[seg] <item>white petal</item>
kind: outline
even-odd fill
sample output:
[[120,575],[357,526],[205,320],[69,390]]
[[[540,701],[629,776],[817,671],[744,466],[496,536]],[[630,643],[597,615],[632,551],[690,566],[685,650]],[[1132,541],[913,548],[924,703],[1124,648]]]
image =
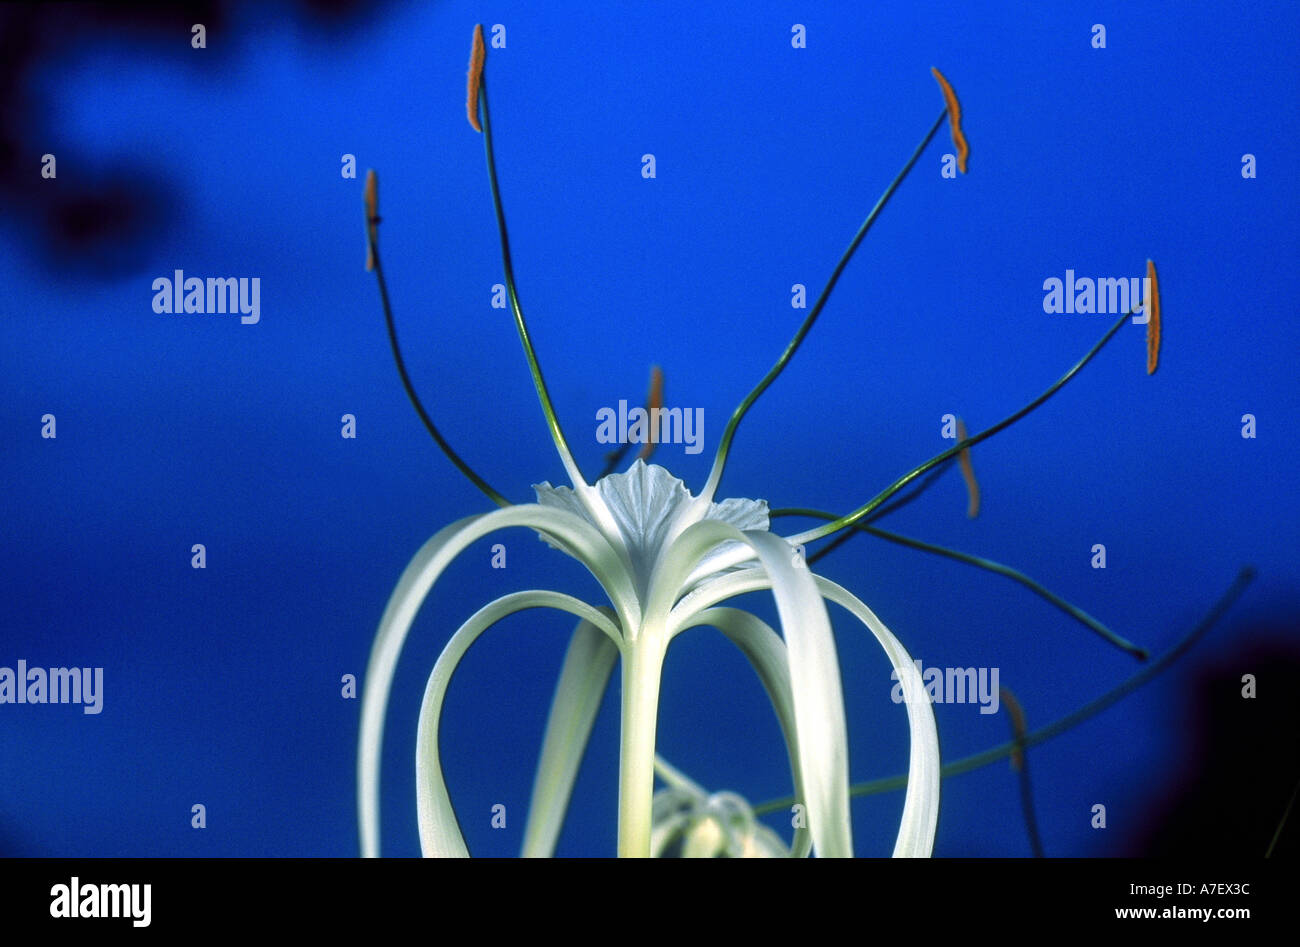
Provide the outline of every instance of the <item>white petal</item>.
[[420,548],[402,574],[382,616],[372,647],[363,686],[358,758],[358,797],[362,855],[375,858],[379,853],[379,774],[386,707],[396,664],[412,622],[434,582],[451,561],[472,542],[496,530],[512,526],[525,526],[545,531],[566,544],[568,553],[582,560],[606,589],[624,624],[640,622],[640,609],[630,579],[606,540],[586,521],[567,513],[530,504],[509,507],[456,521],[438,532]]
[[[660,465],[648,465],[639,457],[627,471],[606,476],[594,485],[595,490],[608,509],[622,534],[634,573],[644,578],[649,576],[665,542],[680,515],[689,508],[693,498],[683,482]],[[705,518],[728,523],[741,530],[769,529],[767,501],[732,498],[711,504]],[[549,482],[533,486],[540,505],[568,510],[589,519],[579,496],[569,487],[552,487]]]
[[937,823],[940,794],[941,765],[935,716],[922,679],[908,653],[894,635],[867,606],[845,589],[826,579],[817,576],[817,585],[824,596],[849,610],[871,630],[891,661],[901,683],[909,721],[910,739],[908,782],[900,828],[893,855],[897,857],[929,857],[932,853]]
[[852,855],[852,837],[849,808],[847,730],[837,654],[827,611],[811,574],[805,566],[794,564],[789,544],[771,533],[751,532],[745,534],[769,577],[787,647],[791,686],[807,815],[815,852],[820,857],[847,857]]
[[523,857],[550,857],[554,850],[581,762],[608,683],[619,654],[618,648],[602,630],[584,620],[576,628],[568,648],[550,711],[530,803],[522,850]]
[[[931,854],[937,818],[940,787],[940,757],[933,711],[925,694],[924,686],[906,650],[866,606],[845,590],[817,575],[815,579],[821,594],[847,608],[867,624],[883,647],[904,686],[911,739],[908,780],[903,816],[894,851],[894,855],[923,857]],[[674,621],[737,595],[769,588],[769,582],[761,569],[751,569],[718,578],[702,586],[673,609]]]
[[609,620],[594,608],[570,596],[548,591],[532,590],[503,596],[478,611],[457,630],[441,653],[427,681],[419,716],[416,753],[416,781],[417,809],[422,850],[425,857],[468,857],[468,853],[454,813],[440,767],[438,733],[441,710],[449,683],[460,660],[474,641],[488,628],[503,617],[528,608],[547,607],[568,611],[613,637],[618,633]]
[[[684,580],[700,557],[720,542],[730,540],[744,541],[757,553],[775,599],[786,644],[806,810],[815,850],[820,857],[844,857],[853,854],[848,799],[847,737],[837,655],[826,610],[811,574],[783,539],[761,530],[743,533],[723,523],[705,520],[690,526],[677,537],[656,570],[643,613],[648,626],[667,620]],[[689,603],[692,610],[705,606],[698,601]],[[726,582],[726,577],[713,579],[711,585]]]
[[712,503],[705,518],[725,522],[743,531],[756,530],[766,530],[770,528],[768,503],[764,500],[753,500],[737,498],[728,498],[719,503]]

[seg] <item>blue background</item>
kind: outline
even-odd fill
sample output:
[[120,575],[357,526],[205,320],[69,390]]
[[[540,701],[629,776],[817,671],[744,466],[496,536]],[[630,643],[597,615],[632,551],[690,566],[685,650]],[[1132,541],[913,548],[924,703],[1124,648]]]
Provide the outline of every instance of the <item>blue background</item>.
[[[801,352],[742,424],[720,494],[847,511],[941,448],[940,416],[953,412],[982,429],[1041,392],[1101,336],[1109,316],[1044,314],[1042,282],[1050,276],[1142,276],[1148,256],[1160,267],[1165,339],[1158,374],[1146,377],[1144,328],[1130,325],[1055,400],[973,452],[985,508],[972,522],[957,472],[882,526],[1013,564],[1158,654],[1191,628],[1246,562],[1261,578],[1205,643],[1153,685],[1029,755],[1048,855],[1134,854],[1204,754],[1191,722],[1198,673],[1269,673],[1246,656],[1278,636],[1291,651],[1300,592],[1297,417],[1296,34],[1295,4],[1095,3],[621,5],[441,3],[391,4],[317,28],[299,7],[233,5],[195,51],[188,35],[72,28],[29,73],[31,149],[58,156],[58,179],[42,181],[35,158],[14,169],[13,192],[78,187],[118,171],[157,198],[156,224],[77,256],[40,238],[35,205],[14,201],[0,219],[0,473],[4,487],[0,664],[103,666],[105,709],[0,705],[0,852],[23,855],[355,855],[357,702],[340,698],[341,676],[362,673],[377,620],[407,560],[437,528],[491,506],[437,452],[400,389],[363,246],[363,170],[379,169],[384,261],[408,366],[443,433],[485,478],[519,503],[538,481],[564,482],[508,314],[489,305],[501,267],[480,139],[465,121],[465,67],[473,23],[504,24],[508,45],[487,56],[497,157],[521,297],[561,420],[589,478],[601,469],[595,410],[643,398],[650,364],[664,367],[667,404],[705,410],[705,452],[665,444],[655,458],[698,491],[728,414],[776,358],[805,313],[790,308],[791,284],[806,283],[811,303],[858,225],[943,107],[931,65],[954,83],[972,150],[969,176],[942,179],[943,127],[864,243]],[[816,567],[860,595],[927,666],[996,666],[1036,727],[1068,712],[1135,672],[1138,663],[1005,578],[860,536]],[[468,654],[443,717],[443,766],[472,853],[517,853],[547,709],[572,620],[534,611],[505,621]],[[659,751],[703,784],[761,801],[790,792],[780,734],[755,677],[722,636],[701,629],[676,641],[664,672]],[[433,589],[400,662],[385,740],[382,831],[385,854],[418,855],[412,747],[423,680],[453,629],[485,601],[518,588],[557,588],[599,601],[591,577],[521,529],[473,546]],[[882,652],[835,609],[856,781],[904,770],[908,735]],[[1015,774],[1000,763],[945,783],[936,855],[1028,855]],[[559,853],[612,854],[615,843],[618,679],[595,730]],[[188,275],[261,277],[261,320],[153,313],[151,281],[178,268]],[[945,761],[1008,739],[1007,716],[936,706]],[[856,851],[888,854],[903,802],[899,792],[854,801]],[[1295,734],[1260,714],[1249,725],[1280,736],[1272,751],[1294,768]],[[493,541],[507,543],[508,569],[488,568]],[[207,570],[190,569],[191,544],[207,545]],[[1092,544],[1107,545],[1108,568],[1090,568]],[[39,437],[44,413],[57,415],[57,440]],[[507,829],[489,828],[494,803],[507,805]],[[1107,805],[1108,828],[1089,827],[1093,804]],[[357,439],[340,438],[342,414],[357,416]],[[791,24],[807,26],[807,49],[791,48]],[[1242,154],[1257,155],[1258,179],[1241,177]],[[192,804],[206,805],[208,828],[190,828]],[[1258,438],[1240,437],[1242,414],[1257,416]],[[358,178],[341,177],[341,155],[356,155]],[[1107,49],[1090,47],[1095,22],[1107,26]],[[657,178],[641,178],[642,154],[656,155]]]

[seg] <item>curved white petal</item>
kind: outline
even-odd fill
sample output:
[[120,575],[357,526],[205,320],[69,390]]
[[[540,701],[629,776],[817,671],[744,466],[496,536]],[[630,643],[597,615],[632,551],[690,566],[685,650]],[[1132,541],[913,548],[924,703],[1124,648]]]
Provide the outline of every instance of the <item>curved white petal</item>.
[[420,548],[403,572],[383,614],[370,655],[363,687],[358,759],[358,799],[363,857],[376,857],[379,853],[379,771],[385,714],[394,671],[402,647],[417,612],[437,577],[464,548],[490,532],[513,526],[530,527],[547,533],[566,545],[566,552],[582,561],[604,587],[624,624],[641,619],[632,580],[603,536],[585,520],[571,513],[530,504],[513,506],[460,520],[440,530]]
[[[910,732],[909,769],[903,816],[893,853],[897,857],[925,857],[932,853],[939,804],[941,763],[934,715],[919,674],[903,646],[865,604],[838,585],[822,577],[813,575],[821,594],[846,608],[867,625],[884,649],[903,685]],[[770,588],[769,582],[762,569],[755,568],[718,577],[697,588],[673,608],[673,624],[688,621],[691,615],[738,595]]]
[[812,575],[805,566],[795,564],[790,545],[770,533],[752,532],[744,534],[768,573],[786,645],[805,803],[814,849],[819,857],[848,857],[852,855],[852,835],[849,808],[847,730],[837,654],[828,614]]
[[617,630],[610,620],[594,608],[573,597],[550,591],[532,590],[502,596],[478,611],[459,628],[446,645],[429,676],[422,701],[417,732],[416,765],[417,810],[422,851],[426,857],[469,857],[452,807],[440,766],[438,742],[438,729],[441,711],[447,688],[459,662],[470,646],[486,629],[505,616],[530,608],[547,607],[568,611],[601,630],[612,639],[617,637]]
[[751,591],[764,591],[770,588],[766,574],[762,568],[753,566],[746,569],[717,577],[699,586],[683,597],[672,607],[669,620],[669,627],[682,626],[696,613],[726,600]]
[[896,670],[901,683],[909,722],[910,737],[908,783],[902,816],[893,857],[929,857],[932,853],[937,824],[940,794],[941,764],[936,723],[932,706],[920,675],[906,650],[893,634],[867,606],[844,588],[822,577],[816,577],[818,588],[825,597],[850,611],[872,631]]
[[575,629],[566,655],[549,714],[530,802],[521,855],[525,857],[550,857],[553,853],[566,813],[574,784],[589,738],[612,672],[620,651],[604,631],[584,619]]
[[[836,650],[826,609],[811,573],[783,539],[763,531],[742,532],[722,522],[704,520],[689,527],[678,536],[656,570],[644,612],[647,625],[667,620],[685,577],[704,554],[726,540],[745,542],[758,556],[776,604],[786,645],[806,809],[815,852],[821,857],[845,857],[853,854],[848,794],[847,732]],[[712,579],[713,584],[727,581],[724,577]]]
[[728,544],[711,552],[682,580],[679,591],[688,594],[719,574],[730,573],[740,570],[757,568],[756,557],[753,549],[741,544]]

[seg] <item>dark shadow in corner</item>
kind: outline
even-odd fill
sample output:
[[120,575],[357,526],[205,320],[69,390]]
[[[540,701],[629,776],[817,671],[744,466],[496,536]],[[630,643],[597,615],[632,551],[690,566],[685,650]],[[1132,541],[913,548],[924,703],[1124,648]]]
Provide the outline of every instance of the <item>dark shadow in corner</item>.
[[[1146,830],[1133,833],[1132,857],[1263,858],[1300,777],[1300,652],[1296,642],[1299,623],[1281,622],[1234,631],[1243,641],[1254,642],[1241,652],[1201,669],[1194,685],[1194,695],[1181,739],[1188,742],[1187,766],[1168,777],[1169,792],[1152,807],[1145,820]],[[1300,814],[1293,808],[1271,857],[1293,857],[1300,848]],[[1254,674],[1256,697],[1243,698],[1244,674]]]

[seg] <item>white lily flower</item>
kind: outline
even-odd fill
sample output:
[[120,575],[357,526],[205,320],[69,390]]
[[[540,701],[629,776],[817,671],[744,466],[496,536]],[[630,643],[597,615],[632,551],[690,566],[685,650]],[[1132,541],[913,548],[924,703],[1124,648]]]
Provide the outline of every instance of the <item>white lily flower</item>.
[[[628,472],[610,475],[585,491],[539,485],[537,505],[510,507],[453,524],[427,542],[405,571],[384,614],[372,653],[363,702],[360,784],[364,851],[378,854],[378,761],[385,706],[397,657],[418,608],[443,569],[469,544],[496,529],[527,524],[541,533],[548,543],[581,561],[600,582],[614,607],[604,611],[555,592],[520,592],[498,598],[475,614],[453,635],[431,673],[420,712],[417,755],[418,803],[422,846],[426,855],[467,855],[439,766],[437,728],[447,684],[464,651],[489,625],[516,611],[537,607],[561,608],[581,619],[566,659],[547,731],[525,838],[525,855],[549,854],[553,849],[586,740],[615,658],[624,663],[619,845],[620,855],[649,855],[651,850],[653,767],[660,674],[667,648],[674,635],[701,624],[718,627],[746,653],[771,697],[784,733],[814,852],[829,856],[851,856],[846,728],[837,656],[823,595],[843,604],[877,636],[903,682],[912,737],[912,771],[895,855],[929,855],[934,840],[939,786],[939,753],[934,718],[918,673],[903,647],[859,600],[810,572],[788,543],[768,531],[766,503],[748,500],[701,504],[664,468],[637,460]],[[715,606],[726,599],[759,588],[773,592],[784,638],[750,613]],[[746,547],[758,564],[737,570],[710,572],[686,586],[686,579],[730,548]]]
[[[782,371],[812,328],[855,249],[945,120],[949,121],[964,172],[967,149],[955,92],[936,69],[946,107],[867,217],[784,352],[725,425],[708,479],[697,497],[663,467],[645,464],[653,440],[628,470],[586,482],[564,438],[530,340],[516,288],[496,175],[480,27],[475,32],[467,106],[472,126],[483,135],[510,307],[549,430],[572,487],[538,484],[535,503],[513,506],[453,452],[417,399],[401,358],[378,247],[377,181],[371,171],[366,184],[367,268],[375,271],[398,371],[421,420],[449,459],[501,509],[453,522],[426,542],[404,571],[382,616],[365,677],[358,762],[358,791],[363,855],[379,853],[379,767],[386,707],[398,657],[416,614],[440,574],[467,546],[497,530],[521,526],[533,529],[552,547],[580,561],[598,581],[609,602],[597,606],[556,591],[532,590],[503,595],[481,608],[452,635],[429,676],[419,716],[416,753],[418,817],[422,851],[435,857],[468,855],[441,771],[437,730],[448,684],[462,656],[479,635],[503,617],[532,607],[565,610],[579,620],[565,658],[546,729],[523,844],[525,856],[553,854],[586,743],[615,664],[621,664],[622,687],[618,854],[643,857],[677,848],[684,854],[851,856],[852,852],[846,725],[839,664],[825,601],[838,604],[874,635],[892,665],[904,699],[911,739],[905,801],[893,855],[929,856],[934,844],[941,774],[935,718],[919,672],[900,642],[871,610],[848,590],[809,571],[801,546],[852,527],[996,572],[1020,582],[1112,643],[1142,658],[1145,652],[1019,572],[994,562],[886,532],[870,525],[887,502],[918,477],[959,459],[973,494],[968,516],[978,511],[968,450],[1036,409],[1080,371],[1133,313],[1124,314],[1090,352],[1036,400],[971,438],[962,430],[956,444],[904,474],[862,506],[843,516],[795,508],[770,513],[816,517],[827,523],[785,538],[772,534],[765,500],[714,500],[736,430],[746,413]],[[783,732],[800,819],[789,847],[755,820],[747,802],[733,793],[709,794],[659,761],[668,789],[653,793],[660,675],[668,646],[678,634],[699,626],[716,627],[743,652],[766,690]],[[776,604],[781,634],[754,615],[723,603],[753,591],[770,591]],[[656,369],[650,402],[660,406],[662,376]]]
[[[365,678],[358,763],[358,791],[363,855],[378,855],[379,769],[385,712],[396,663],[417,612],[434,583],[455,557],[477,540],[500,529],[523,526],[536,530],[549,545],[581,562],[599,582],[608,602],[597,606],[553,590],[508,593],[482,607],[452,635],[429,676],[419,717],[416,754],[418,814],[422,849],[426,855],[468,855],[439,764],[438,726],[449,680],[469,646],[500,618],[528,608],[553,608],[578,618],[548,719],[523,845],[524,855],[552,854],[596,714],[616,662],[621,665],[622,687],[618,852],[645,857],[678,842],[687,853],[852,855],[847,740],[839,664],[825,601],[841,606],[875,636],[893,667],[905,702],[911,740],[906,794],[894,855],[929,856],[934,842],[941,775],[935,717],[919,673],[903,646],[878,617],[848,590],[809,571],[801,545],[853,527],[1007,575],[1042,596],[1106,639],[1140,657],[1146,653],[1019,572],[986,560],[892,534],[869,525],[886,502],[923,474],[960,459],[970,485],[969,449],[1036,409],[1073,377],[1127,321],[1127,312],[1086,356],[1038,398],[999,423],[959,442],[909,471],[856,510],[842,516],[795,508],[770,514],[824,518],[825,524],[784,538],[771,533],[768,505],[760,499],[714,500],[737,428],[751,406],[782,372],[817,319],[854,251],[944,121],[948,119],[964,165],[966,149],[955,92],[936,70],[946,107],[865,220],[783,354],[732,415],[723,431],[708,479],[698,496],[661,466],[645,464],[653,440],[628,470],[586,482],[564,437],[534,352],[517,294],[495,167],[481,28],[475,31],[467,107],[472,125],[483,137],[510,307],[549,430],[572,486],[537,485],[535,503],[513,506],[467,465],[439,433],[415,394],[401,358],[378,247],[378,185],[372,171],[366,186],[367,264],[376,275],[397,367],[408,395],[429,432],[452,462],[501,509],[453,522],[430,538],[406,567],[381,619]],[[682,778],[654,796],[655,753],[660,677],[667,648],[676,635],[698,626],[716,627],[742,650],[763,684],[782,728],[801,819],[788,848],[754,820],[746,802],[733,794],[708,794]],[[727,600],[752,591],[770,591],[776,604],[780,634],[754,615],[724,604]],[[661,405],[662,374],[655,370],[650,403]]]
[[651,854],[655,857],[711,858],[770,857],[790,857],[791,852],[775,832],[755,820],[752,810],[743,798],[733,793],[722,792],[697,797],[676,788],[667,788],[656,792],[654,799],[655,821],[652,830]]
[[[438,725],[448,683],[466,649],[494,622],[519,610],[542,607],[566,611],[580,619],[563,666],[544,740],[523,847],[526,856],[552,853],[583,752],[615,659],[622,663],[622,697],[618,854],[645,857],[652,849],[654,763],[660,676],[667,647],[677,634],[702,624],[717,627],[745,653],[770,696],[785,738],[795,790],[807,817],[790,848],[800,854],[852,855],[845,714],[837,655],[824,596],[842,604],[876,635],[903,683],[912,742],[911,774],[895,855],[929,855],[937,817],[939,758],[935,722],[918,673],[899,642],[859,600],[810,572],[791,543],[770,533],[767,504],[760,500],[713,501],[733,435],[746,410],[779,372],[820,310],[829,287],[791,346],[728,423],[705,489],[696,497],[665,469],[637,459],[629,470],[586,483],[560,429],[519,306],[497,186],[480,30],[476,29],[467,100],[472,125],[484,134],[490,182],[501,236],[507,293],[544,414],[572,487],[538,485],[536,504],[512,506],[466,465],[440,435],[414,393],[400,355],[378,248],[377,184],[372,171],[365,190],[369,266],[376,274],[396,361],[409,396],[429,431],[455,465],[503,509],[458,521],[438,532],[415,554],[390,598],[372,648],[364,687],[358,767],[358,788],[363,855],[378,855],[379,765],[385,712],[396,663],[417,611],[442,571],[471,543],[501,528],[526,526],[584,565],[598,580],[610,604],[599,608],[558,592],[535,590],[501,596],[472,615],[452,636],[428,677],[417,733],[417,800],[422,849],[426,855],[468,855],[439,765]],[[772,592],[780,620],[781,636],[754,615],[720,604],[730,597],[758,589]],[[703,845],[711,829],[697,827],[692,845]],[[710,819],[725,835],[730,824],[716,812]],[[662,377],[656,370],[651,401],[659,399]]]

